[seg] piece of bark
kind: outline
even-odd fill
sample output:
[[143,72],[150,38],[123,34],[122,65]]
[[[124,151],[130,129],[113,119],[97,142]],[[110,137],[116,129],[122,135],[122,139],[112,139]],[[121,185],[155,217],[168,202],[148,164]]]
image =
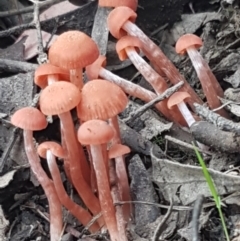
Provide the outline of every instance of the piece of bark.
[[240,137],[237,137],[234,133],[230,132],[223,131],[219,129],[214,125],[208,122],[204,121],[198,121],[200,122],[195,122],[190,128],[191,131],[196,140],[218,151],[233,153],[239,152],[240,148]]
[[[151,180],[149,174],[145,168],[140,157],[136,154],[137,155],[134,155],[130,161],[128,168],[131,181],[130,186],[132,198],[133,201],[143,201],[147,202],[158,203],[158,199]],[[142,226],[155,221],[160,214],[160,211],[158,207],[152,205],[138,204],[134,204],[134,210],[135,216],[134,214],[136,226]]]

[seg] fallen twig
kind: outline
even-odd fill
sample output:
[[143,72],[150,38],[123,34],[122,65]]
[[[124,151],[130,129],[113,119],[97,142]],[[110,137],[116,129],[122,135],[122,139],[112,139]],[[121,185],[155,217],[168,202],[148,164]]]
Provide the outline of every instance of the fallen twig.
[[144,105],[138,109],[135,113],[131,113],[128,118],[125,119],[125,123],[128,125],[134,121],[134,120],[138,118],[145,112],[157,103],[167,98],[168,98],[174,93],[182,87],[184,83],[185,82],[181,81],[179,83],[170,88],[169,88],[161,94],[156,97],[156,98],[149,102]]
[[6,72],[17,73],[24,72],[28,72],[35,71],[35,70],[38,66],[37,64],[33,64],[25,62],[18,61],[5,59],[0,58],[0,70],[2,70]]
[[234,122],[223,117],[218,114],[217,114],[205,107],[196,103],[194,103],[194,105],[196,113],[208,121],[212,123],[221,129],[227,131],[231,131],[237,134],[238,135],[240,135],[240,126],[238,123],[234,123]]
[[170,216],[172,211],[173,206],[173,202],[171,198],[170,199],[170,205],[167,212],[161,222],[160,222],[155,230],[154,235],[153,233],[152,241],[158,241],[161,234],[164,230],[163,231],[164,225]]

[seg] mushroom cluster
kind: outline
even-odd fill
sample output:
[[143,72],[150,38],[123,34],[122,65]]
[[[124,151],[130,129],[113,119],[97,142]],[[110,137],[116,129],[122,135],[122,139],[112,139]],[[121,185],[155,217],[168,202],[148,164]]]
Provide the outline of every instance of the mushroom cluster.
[[[43,188],[49,203],[50,221],[50,233],[51,241],[58,241],[63,229],[62,213],[62,205],[74,215],[92,234],[103,228],[107,229],[112,241],[127,241],[125,228],[131,217],[132,211],[130,192],[125,162],[124,155],[130,152],[129,148],[121,143],[121,139],[118,121],[118,114],[124,110],[128,103],[128,95],[139,98],[145,102],[149,102],[165,91],[169,86],[167,80],[174,84],[184,80],[183,87],[169,98],[155,105],[156,109],[169,120],[183,126],[190,126],[196,121],[193,112],[193,102],[202,103],[202,101],[175,67],[155,43],[150,40],[134,23],[136,19],[137,0],[119,1],[118,5],[114,5],[116,1],[99,0],[101,6],[115,7],[108,16],[108,26],[111,33],[118,41],[115,48],[121,61],[128,58],[151,85],[155,92],[147,90],[114,74],[106,69],[106,57],[100,55],[96,43],[84,33],[79,31],[69,31],[60,35],[49,50],[49,63],[39,66],[35,73],[34,82],[42,89],[39,101],[39,108],[25,107],[15,112],[11,119],[12,124],[24,130],[24,141],[26,153],[32,170]],[[210,108],[219,108],[218,96],[222,96],[223,92],[219,84],[207,64],[195,48],[202,46],[201,38],[189,34],[179,39],[176,46],[176,51],[181,54],[187,52],[199,77]],[[46,116],[58,115],[60,122],[61,144],[50,141],[41,143],[36,150],[33,140],[33,131],[37,131],[47,128]],[[69,197],[63,185],[57,163],[56,158],[63,160],[63,166],[67,177],[74,187],[84,203],[86,208],[77,204]],[[46,159],[51,175],[51,179],[44,171],[40,163],[40,157]],[[76,131],[71,112],[75,108],[80,126]],[[138,54],[141,50],[152,63],[153,68]],[[128,201],[123,206],[114,207],[114,201]],[[82,76],[84,69],[89,80],[85,85]],[[226,117],[227,113],[223,110],[218,112]],[[98,216],[95,223],[89,224],[92,219]]]

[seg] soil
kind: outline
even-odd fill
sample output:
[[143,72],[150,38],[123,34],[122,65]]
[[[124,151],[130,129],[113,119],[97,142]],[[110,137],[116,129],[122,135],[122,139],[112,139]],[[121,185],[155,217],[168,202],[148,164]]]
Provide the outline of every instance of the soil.
[[[202,37],[204,44],[199,52],[207,62],[226,94],[221,100],[229,114],[229,120],[209,115],[209,109],[206,115],[198,113],[204,121],[193,126],[191,131],[168,121],[154,108],[149,109],[131,123],[125,121],[145,103],[137,99],[131,97],[127,108],[119,117],[122,142],[131,148],[131,153],[126,156],[131,191],[134,209],[132,219],[127,228],[128,240],[155,240],[204,240],[208,241],[225,240],[225,234],[215,205],[192,146],[192,141],[195,140],[210,147],[202,154],[222,201],[222,209],[231,241],[240,239],[240,211],[239,204],[240,182],[239,169],[240,163],[239,148],[240,144],[239,137],[240,97],[239,93],[240,29],[240,8],[239,1],[219,0],[203,0],[195,2],[188,0],[139,0],[137,24],[162,50],[178,69],[205,104],[207,106],[206,99],[189,57],[176,55],[174,48],[177,38],[186,33],[192,33]],[[36,56],[26,60],[24,54],[24,41],[14,45],[14,41],[25,29],[34,28],[31,24],[32,12],[24,14],[2,17],[1,12],[14,10],[17,6],[12,3],[19,3],[19,8],[31,6],[28,0],[1,0],[0,6],[0,152],[0,241],[8,240],[12,241],[49,240],[49,225],[48,204],[42,189],[29,168],[22,141],[22,132],[13,128],[9,122],[11,115],[20,107],[32,105],[34,95],[40,91],[32,82],[37,62]],[[80,8],[41,22],[42,31],[59,34],[71,29],[77,29],[91,35],[95,16],[97,9],[97,1],[78,1]],[[129,61],[119,62],[115,52],[115,39],[110,35],[107,44],[107,68],[120,76],[151,90],[150,86]],[[64,209],[65,231],[61,240],[73,241],[110,240],[107,233],[91,235]],[[52,121],[44,131],[34,132],[34,138],[38,144],[46,140],[61,141],[58,118],[54,117]],[[77,203],[82,203],[64,173],[63,164],[59,160],[58,164],[66,190]],[[42,158],[42,166],[50,177],[46,162]],[[77,120],[75,111],[71,114]]]

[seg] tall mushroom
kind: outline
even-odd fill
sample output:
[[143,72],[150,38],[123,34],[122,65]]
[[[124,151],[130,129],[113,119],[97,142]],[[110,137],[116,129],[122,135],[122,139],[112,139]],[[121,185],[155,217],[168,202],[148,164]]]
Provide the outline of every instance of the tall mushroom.
[[47,122],[45,117],[38,109],[31,107],[25,107],[15,112],[11,118],[11,122],[13,125],[23,129],[24,145],[27,157],[28,157],[28,161],[32,170],[43,189],[45,193],[48,200],[49,205],[50,221],[50,241],[59,241],[61,234],[63,226],[62,213],[62,207],[53,184],[46,174],[41,165],[40,159],[34,146],[33,137],[33,131],[38,131],[47,128]]
[[[213,74],[212,73],[208,65],[197,50],[199,48],[203,45],[202,41],[198,36],[191,34],[186,34],[179,38],[179,39],[176,44],[176,52],[180,54],[185,54],[187,51],[189,58],[190,58],[194,68],[200,81],[209,106],[212,110],[221,106],[221,103],[217,96],[223,97],[223,91],[220,85]],[[227,118],[229,117],[228,113],[223,109],[219,109],[217,113]]]
[[[41,143],[38,147],[38,154],[43,158],[47,159],[48,164],[54,184],[56,191],[60,201],[70,213],[78,219],[78,221],[86,227],[87,223],[88,225],[93,218],[87,210],[83,209],[83,208],[72,201],[66,192],[62,182],[61,177],[56,161],[56,157],[63,158],[65,155],[63,148],[57,143],[52,141],[48,141]],[[95,223],[94,223],[89,227],[90,232],[96,233],[99,229],[99,226]]]
[[122,237],[119,237],[114,207],[110,191],[110,186],[107,173],[104,162],[102,153],[102,149],[101,145],[108,142],[112,139],[114,135],[114,131],[112,127],[108,125],[105,121],[99,120],[90,120],[85,122],[79,127],[78,134],[78,139],[81,144],[90,146],[94,169],[96,174],[98,189],[101,208],[104,219],[112,241],[120,241]]

